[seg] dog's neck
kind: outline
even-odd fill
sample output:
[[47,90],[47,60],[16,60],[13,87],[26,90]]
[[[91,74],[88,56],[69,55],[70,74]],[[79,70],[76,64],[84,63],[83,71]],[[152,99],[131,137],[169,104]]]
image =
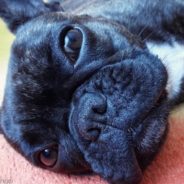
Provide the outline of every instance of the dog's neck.
[[182,83],[184,79],[184,45],[176,42],[171,43],[173,44],[166,43],[160,44],[156,44],[152,42],[148,42],[147,45],[148,48],[151,53],[158,56],[161,60],[165,66],[167,70],[168,74],[168,82],[167,87],[168,97],[171,99],[175,98],[180,92]]

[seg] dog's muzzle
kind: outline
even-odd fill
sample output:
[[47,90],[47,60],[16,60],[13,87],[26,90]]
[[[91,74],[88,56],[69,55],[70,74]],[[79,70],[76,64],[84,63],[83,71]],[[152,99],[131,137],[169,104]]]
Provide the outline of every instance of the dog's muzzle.
[[[132,59],[126,59],[115,64],[107,65],[101,69],[77,89],[74,95],[69,125],[70,131],[86,160],[91,166],[92,170],[101,175],[112,183],[138,183],[143,175],[136,157],[133,136],[136,137],[136,133],[138,134],[142,131],[144,126],[137,132],[137,129],[154,110],[153,109],[160,99],[166,86],[167,76],[165,69],[159,60],[145,52],[140,51],[136,53],[131,53],[134,55]],[[148,123],[152,123],[152,121],[163,121],[161,114],[158,117],[154,116]],[[164,118],[166,113],[162,111],[163,116]],[[134,135],[132,134],[131,130],[133,129]]]

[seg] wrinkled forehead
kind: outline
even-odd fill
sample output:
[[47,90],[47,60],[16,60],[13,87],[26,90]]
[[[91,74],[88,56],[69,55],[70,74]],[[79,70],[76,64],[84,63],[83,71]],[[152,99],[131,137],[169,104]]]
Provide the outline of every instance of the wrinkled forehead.
[[109,37],[113,37],[114,42],[116,41],[114,40],[119,40],[123,43],[124,42],[128,41],[133,43],[134,44],[142,45],[142,43],[123,26],[118,24],[113,21],[106,19],[98,17],[93,17],[86,15],[74,15],[61,12],[53,12],[55,13],[50,13],[42,15],[29,21],[19,28],[19,29],[16,36],[16,44],[21,44],[25,43],[27,45],[32,41],[37,42],[34,44],[41,42],[46,42],[51,35],[56,36],[55,34],[65,27],[75,27],[79,28],[87,34],[89,33],[93,33],[93,34],[101,39],[105,39],[109,40]]

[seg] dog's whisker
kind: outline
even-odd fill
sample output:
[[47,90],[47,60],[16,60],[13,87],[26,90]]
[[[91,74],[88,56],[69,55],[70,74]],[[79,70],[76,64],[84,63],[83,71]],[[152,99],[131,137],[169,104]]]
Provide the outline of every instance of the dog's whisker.
[[138,37],[142,37],[142,35],[147,28],[149,26],[145,25],[147,26],[144,26],[138,34]]
[[152,31],[141,41],[145,42],[153,35],[154,31]]

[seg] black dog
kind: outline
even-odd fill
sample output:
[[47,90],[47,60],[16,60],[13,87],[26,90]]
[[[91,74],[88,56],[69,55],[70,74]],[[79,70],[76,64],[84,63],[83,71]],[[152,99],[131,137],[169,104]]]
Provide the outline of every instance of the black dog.
[[58,172],[62,172],[78,174],[94,172],[99,174],[110,182],[132,184],[137,183],[141,180],[142,172],[154,157],[164,141],[167,131],[167,119],[172,103],[181,102],[184,93],[182,88],[184,76],[183,42],[184,34],[184,0],[109,0],[63,1],[61,5],[57,2],[43,2],[39,0],[0,0],[0,14],[12,32],[16,34],[16,39],[12,47],[4,99],[1,111],[1,129],[8,141],[13,146],[31,162],[38,166]]

